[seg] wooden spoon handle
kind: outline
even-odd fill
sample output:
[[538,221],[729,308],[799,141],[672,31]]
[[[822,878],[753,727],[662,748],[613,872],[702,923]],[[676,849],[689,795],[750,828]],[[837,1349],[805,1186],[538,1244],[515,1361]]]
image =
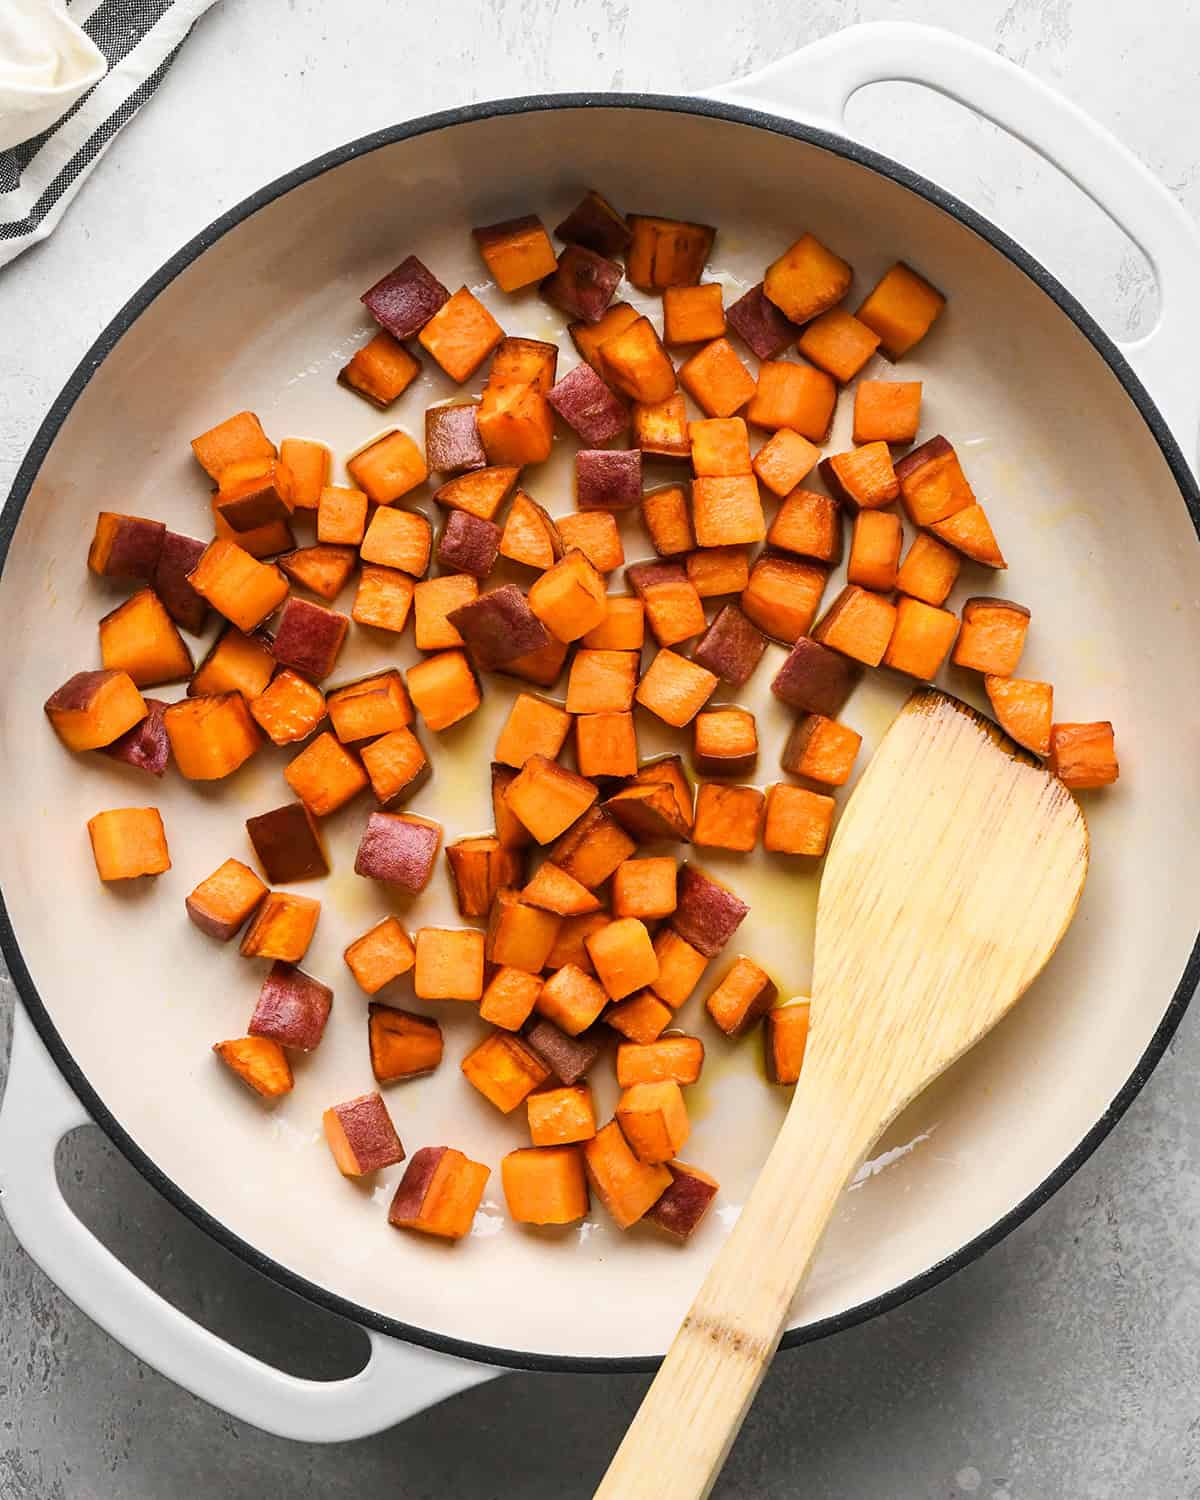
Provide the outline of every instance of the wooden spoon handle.
[[782,1129],[746,1205],[694,1301],[597,1492],[595,1500],[700,1500],[709,1494],[780,1341],[795,1296],[841,1192],[878,1130],[829,1111],[830,1100],[811,1074],[807,1089],[804,1077]]

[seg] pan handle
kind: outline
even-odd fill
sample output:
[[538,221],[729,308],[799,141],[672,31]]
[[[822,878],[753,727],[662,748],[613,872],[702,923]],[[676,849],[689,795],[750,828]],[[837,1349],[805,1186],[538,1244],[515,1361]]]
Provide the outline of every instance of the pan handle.
[[1061,170],[1127,233],[1147,256],[1160,288],[1160,318],[1150,334],[1121,344],[1122,351],[1155,400],[1194,469],[1200,416],[1200,387],[1191,376],[1195,343],[1200,332],[1200,230],[1179,202],[1125,146],[1067,98],[1000,55],[939,28],[903,22],[880,22],[853,26],[814,43],[756,73],[708,91],[707,96],[808,122],[846,136],[845,108],[850,97],[865,85],[891,81],[913,82],[938,91],[991,120]]
[[56,1146],[66,1133],[90,1119],[50,1057],[21,1005],[16,1005],[10,1071],[0,1114],[0,1200],[12,1231],[29,1255],[86,1315],[147,1364],[191,1392],[242,1421],[276,1435],[303,1442],[332,1442],[360,1438],[387,1428],[457,1392],[500,1374],[498,1370],[427,1350],[369,1331],[370,1355],[363,1369],[350,1378],[327,1382],[293,1377],[247,1354],[206,1330],[153,1291],[111,1254],[71,1210],[58,1188],[54,1161]]

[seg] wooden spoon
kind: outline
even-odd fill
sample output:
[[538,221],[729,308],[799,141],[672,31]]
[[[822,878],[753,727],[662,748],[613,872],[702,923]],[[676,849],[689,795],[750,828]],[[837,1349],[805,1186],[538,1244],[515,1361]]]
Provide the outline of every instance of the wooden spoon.
[[843,813],[827,858],[819,892],[809,1046],[791,1107],[754,1190],[685,1319],[597,1493],[597,1500],[690,1500],[708,1495],[780,1341],[795,1296],[844,1186],[885,1128],[914,1097],[1001,1020],[1044,967],[1074,916],[1089,864],[1087,828],[1076,799],[1043,766],[1011,744],[990,721],[951,697],[930,689],[916,692],[888,730]]

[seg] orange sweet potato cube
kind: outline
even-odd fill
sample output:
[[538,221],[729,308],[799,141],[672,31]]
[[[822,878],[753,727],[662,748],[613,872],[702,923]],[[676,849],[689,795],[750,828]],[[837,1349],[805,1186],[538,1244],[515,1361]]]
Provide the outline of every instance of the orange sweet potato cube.
[[469,379],[504,337],[504,331],[489,311],[464,285],[449,298],[417,334],[419,341],[452,380],[460,384]]
[[814,468],[820,457],[819,447],[788,427],[780,427],[753,457],[752,467],[760,482],[775,495],[782,497],[789,495]]
[[934,535],[977,563],[995,569],[1006,568],[1005,559],[999,547],[984,509],[977,504],[968,507],[941,521],[933,523],[930,528]]
[[368,343],[357,351],[338,374],[339,383],[361,395],[378,408],[385,409],[395,401],[420,373],[420,363],[405,346],[385,330],[380,329]]
[[701,477],[694,480],[692,486],[693,521],[697,543],[702,547],[732,546],[762,541],[766,535],[766,525],[756,479],[752,474],[721,478]]
[[219,635],[193,676],[188,689],[188,696],[209,696],[238,691],[249,704],[266,692],[276,665],[270,636],[263,632],[246,635],[229,625]]
[[[589,714],[627,711],[631,709],[638,676],[639,657],[636,652],[581,648],[576,654],[569,674],[566,707],[567,714]],[[563,727],[564,740],[567,726]]]
[[600,373],[616,390],[638,403],[653,405],[667,401],[676,391],[677,381],[675,369],[654,328],[647,318],[639,317],[626,327],[606,339],[599,347]]
[[552,451],[554,432],[554,413],[545,396],[532,384],[493,386],[485,387],[477,419],[478,431],[490,464],[520,466],[544,463]]
[[139,688],[180,680],[191,675],[193,668],[192,657],[177,628],[156,594],[148,588],[136,593],[99,621],[100,649],[104,670],[125,671]]
[[610,1007],[603,1018],[603,1022],[631,1042],[646,1043],[656,1040],[669,1025],[673,1015],[671,1008],[648,988]]
[[781,768],[787,772],[825,785],[842,786],[848,780],[863,739],[856,731],[822,714],[810,713],[799,719],[790,734],[781,756]]
[[607,991],[592,976],[577,965],[568,963],[555,971],[544,983],[536,1001],[536,1010],[550,1020],[569,1036],[578,1036],[595,1022],[608,1003]]
[[475,929],[445,929],[425,927],[418,930],[415,941],[414,990],[419,999],[477,1001],[483,996],[485,934]]
[[687,360],[679,369],[678,378],[680,384],[710,418],[728,418],[742,408],[756,393],[756,382],[727,338],[721,336],[705,346]]
[[623,596],[607,596],[606,603],[607,613],[601,622],[579,639],[583,648],[640,652],[644,643],[644,605],[640,599]]
[[744,420],[738,416],[694,421],[689,424],[693,471],[697,477],[727,477],[752,474],[748,434]]
[[697,846],[724,849],[736,852],[751,852],[757,844],[763,819],[764,794],[756,787],[705,782],[698,789],[695,820],[691,839]]
[[504,1156],[501,1163],[502,1181],[508,1210],[514,1222],[538,1225],[567,1225],[584,1218],[588,1214],[589,1198],[582,1156],[576,1147],[569,1145],[519,1148]]
[[214,481],[218,480],[222,471],[233,463],[274,458],[276,454],[275,446],[265,435],[258,417],[251,411],[241,411],[191,441],[192,450],[199,463]]
[[563,548],[567,551],[577,549],[602,574],[610,573],[624,563],[624,552],[618,525],[613,513],[603,510],[569,513],[558,520],[557,527]]
[[822,562],[832,567],[841,561],[843,549],[843,533],[840,503],[835,499],[798,487],[784,499],[768,531],[767,542],[771,546]]
[[411,939],[395,916],[388,916],[352,942],[344,950],[344,959],[360,988],[369,995],[375,994],[394,979],[410,971],[415,961],[415,949]]
[[220,695],[188,698],[172,704],[163,713],[163,724],[167,732],[175,765],[184,777],[196,780],[220,779],[238,769],[263,743],[242,694],[234,692]]
[[562,967],[568,963],[573,963],[588,973],[595,973],[585,945],[587,937],[607,925],[612,920],[608,913],[599,911],[563,919],[554,943],[546,959],[545,968],[552,971]]
[[828,577],[827,569],[819,565],[766,554],[757,559],[741,598],[741,610],[761,631],[775,639],[791,644],[809,631],[821,602]]
[[681,728],[691,721],[712,695],[719,683],[716,675],[664,647],[657,653],[640,682],[635,697],[640,704],[672,727]]
[[909,453],[895,464],[895,475],[900,487],[902,503],[910,521],[918,528],[929,527],[975,505],[975,496],[952,445],[942,435],[937,435]]
[[1017,743],[1043,757],[1050,755],[1052,731],[1054,690],[1050,683],[987,674],[983,680],[992,709],[1001,728]]
[[665,1165],[639,1162],[616,1120],[612,1120],[582,1145],[586,1170],[592,1188],[620,1229],[627,1229],[643,1217],[671,1184],[671,1174]]
[[920,381],[904,382],[873,380],[862,380],[856,385],[853,420],[853,440],[855,444],[866,444],[878,441],[905,446],[914,441],[919,430],[923,387]]
[[597,800],[597,789],[590,781],[568,770],[546,756],[538,754],[528,758],[523,768],[508,788],[505,798],[507,805],[540,844],[550,843],[568,829]]
[[804,329],[797,343],[797,348],[810,362],[831,375],[841,384],[846,384],[856,376],[874,354],[880,343],[879,335],[844,308],[832,308],[811,321]]
[[829,375],[811,365],[789,361],[766,361],[761,364],[756,389],[746,409],[745,415],[748,421],[768,430],[789,428],[815,443],[823,443],[828,436],[837,399],[837,386]]
[[699,594],[687,577],[683,567],[674,562],[650,562],[630,566],[626,572],[627,579],[644,603],[646,621],[659,646],[672,646],[702,633],[705,628],[704,608]]
[[636,991],[652,984],[658,974],[658,963],[649,934],[643,922],[635,918],[622,918],[591,934],[586,940],[586,947],[597,975],[611,999],[619,1000]]
[[811,634],[816,641],[868,666],[874,667],[880,664],[893,634],[896,617],[896,606],[882,596],[854,585],[846,585]]
[[358,1178],[404,1160],[405,1152],[382,1097],[376,1091],[325,1109],[322,1124],[327,1143],[338,1169],[344,1176]]
[[474,229],[472,233],[486,266],[502,291],[513,292],[540,280],[554,272],[557,258],[548,234],[536,215],[526,215],[514,219]]
[[861,510],[872,509],[889,505],[900,495],[900,484],[893,466],[887,443],[876,442],[822,460],[819,470],[832,495],[852,509]]
[[768,851],[813,856],[823,855],[828,843],[835,806],[833,797],[788,784],[779,783],[768,788],[762,846]]
[[952,659],[954,665],[1000,677],[1009,677],[1014,674],[1020,661],[1031,617],[1028,609],[1012,600],[986,597],[974,597],[964,602],[961,629]]
[[285,668],[276,674],[265,691],[250,703],[250,711],[256,722],[274,744],[282,746],[307,738],[326,716],[326,700],[320,689],[289,668]]
[[264,1037],[247,1037],[215,1043],[212,1049],[232,1072],[263,1097],[275,1098],[292,1091],[293,1077],[290,1064],[281,1045],[272,1039]]
[[486,1165],[468,1159],[463,1153],[448,1147],[426,1147],[416,1152],[410,1161],[389,1208],[389,1222],[397,1227],[412,1229],[441,1238],[460,1239],[469,1234],[490,1173]]
[[595,889],[611,876],[620,863],[634,852],[636,845],[622,827],[600,809],[593,808],[564,834],[551,852],[553,862],[589,890]]
[[763,284],[764,295],[793,323],[804,324],[839,303],[849,290],[853,274],[851,266],[807,232],[767,268]]
[[572,708],[569,713],[556,704],[530,694],[522,693],[516,697],[496,745],[494,761],[520,769],[531,755],[540,755],[552,760],[558,756],[570,731]]
[[188,578],[194,590],[245,634],[251,633],[282,603],[288,592],[287,580],[277,567],[259,562],[235,542],[218,539],[211,542]]
[[242,956],[267,958],[285,963],[298,963],[304,956],[312,940],[320,914],[321,904],[319,900],[281,891],[269,891],[257,911],[242,939],[239,950]]
[[689,285],[676,285],[665,287],[663,294],[664,341],[669,345],[696,343],[710,340],[723,336],[726,328],[723,301],[723,288],[718,282]]
[[676,903],[676,861],[669,856],[625,860],[614,872],[612,890],[612,911],[615,918],[632,917],[651,920],[667,916],[674,911]]
[[233,542],[254,559],[266,559],[295,548],[295,539],[288,521],[279,519],[247,531],[237,532],[223,516],[217,507],[215,491],[211,503],[211,508],[213,531],[216,539],[223,542]]
[[502,890],[497,893],[492,909],[486,936],[486,959],[493,964],[516,968],[529,973],[540,973],[557,938],[563,921],[558,915],[524,903],[516,890]]
[[435,732],[448,728],[474,712],[482,701],[478,683],[464,652],[460,650],[446,650],[415,664],[407,670],[407,688],[413,704],[428,728]]
[[518,1107],[532,1092],[549,1078],[550,1070],[535,1053],[517,1036],[500,1029],[494,1031],[473,1049],[462,1061],[461,1068],[468,1081],[501,1112],[507,1114]]
[[87,826],[98,875],[105,882],[161,874],[172,867],[161,817],[157,807],[112,809],[98,813],[89,820]]
[[78,751],[100,748],[110,744],[147,717],[147,704],[126,672],[102,671],[77,672],[50,696],[43,708],[58,737],[67,748]]
[[684,560],[687,578],[702,599],[742,592],[749,582],[748,548],[744,545],[701,548],[689,553]]
[[629,303],[614,303],[606,310],[597,322],[590,324],[582,320],[570,323],[568,330],[582,359],[591,365],[598,373],[602,373],[599,351],[602,344],[638,321],[640,315]]
[[428,519],[421,513],[380,506],[375,512],[366,530],[360,551],[363,561],[399,570],[418,578],[424,575],[428,567],[432,544],[432,530]]
[[635,402],[632,415],[634,445],[647,456],[670,460],[690,458],[690,446],[686,401],[682,392],[675,391],[660,402]]
[[604,620],[608,608],[604,578],[579,549],[569,552],[534,582],[528,593],[529,607],[558,641],[569,643],[592,631]]
[[377,440],[347,460],[347,469],[356,486],[376,505],[386,506],[426,481],[429,474],[420,446],[406,433],[398,429]]
[[294,550],[279,558],[278,565],[286,576],[327,602],[335,600],[349,579],[358,562],[357,549],[349,546],[321,544]]
[[422,747],[409,728],[403,727],[392,731],[362,748],[361,753],[362,762],[370,780],[379,807],[389,808],[399,806],[419,789],[429,778],[431,767]]
[[1113,783],[1119,779],[1119,764],[1115,749],[1114,728],[1109,720],[1087,723],[1056,723],[1051,728],[1049,768],[1067,786],[1076,790],[1096,789]]
[[313,511],[318,509],[321,490],[328,484],[332,456],[326,444],[307,439],[284,438],[279,447],[280,459],[292,475],[292,498],[295,509]]
[[693,721],[693,759],[697,772],[703,776],[747,777],[756,768],[758,753],[758,738],[755,717],[750,711],[734,706],[727,706],[703,712]]
[[645,1163],[663,1163],[673,1158],[686,1142],[690,1129],[686,1108],[679,1085],[673,1081],[636,1084],[625,1090],[617,1105],[616,1118],[637,1159]]
[[881,352],[891,359],[899,359],[924,337],[945,306],[945,297],[927,281],[904,263],[899,262],[887,271],[858,309],[857,318],[879,335]]
[[532,1013],[543,983],[541,976],[508,966],[496,969],[484,990],[480,1007],[480,1018],[499,1029],[518,1032]]
[[382,735],[413,723],[413,710],[400,671],[389,669],[357,680],[330,691],[326,701],[332,728],[341,742],[350,743]]
[[294,507],[292,477],[286,465],[276,457],[234,463],[222,470],[213,503],[214,511],[236,534],[253,531],[273,523],[288,521]]
[[698,1081],[703,1066],[705,1051],[703,1042],[698,1038],[676,1033],[658,1039],[650,1044],[623,1043],[618,1046],[616,1071],[618,1084],[624,1090],[643,1083],[673,1081],[684,1087]]
[[530,1095],[526,1101],[530,1138],[535,1146],[564,1146],[592,1139],[596,1133],[596,1123],[590,1088],[585,1083],[572,1086],[546,1089]]
[[739,956],[710,993],[705,1003],[708,1013],[718,1027],[727,1035],[735,1038],[744,1034],[774,1005],[778,994],[776,985],[759,965],[745,956]]
[[929,605],[917,599],[903,597],[898,601],[893,632],[881,664],[924,681],[930,681],[936,676],[955,641],[959,627],[958,619],[952,612]]
[[675,286],[689,286],[699,282],[716,234],[714,227],[685,221],[629,214],[627,221],[632,237],[626,252],[626,273],[631,283],[644,291],[654,291]]
[[544,396],[553,387],[556,378],[558,347],[556,343],[519,337],[506,337],[497,347],[489,374],[487,385],[495,389],[516,385],[531,385]]
[[317,505],[317,538],[320,543],[360,546],[364,538],[367,519],[368,499],[363,491],[350,487],[326,485],[322,490]]
[[545,510],[521,490],[514,496],[502,533],[499,546],[500,555],[543,572],[562,556],[564,548],[556,524]]
[[464,644],[462,635],[447,617],[451,611],[473,602],[478,598],[479,584],[476,578],[468,574],[448,574],[418,582],[413,592],[414,641],[419,650],[432,651],[460,647]]
[[509,466],[491,466],[462,474],[450,480],[435,492],[434,499],[448,508],[462,510],[481,519],[491,521],[514,486],[519,473],[517,468]]
[[572,876],[549,860],[545,860],[521,891],[521,899],[526,904],[536,906],[564,917],[596,912],[600,906],[599,899]]
[[[664,927],[656,934],[653,947],[659,964],[659,973],[651,986],[652,993],[673,1009],[678,1009],[690,996],[708,964],[708,959],[670,927]],[[639,1042],[643,1038],[630,1038]]]
[[891,593],[896,587],[904,533],[899,516],[892,511],[874,510],[861,510],[855,518],[847,567],[847,582],[882,593]]
[[695,546],[687,492],[680,486],[674,485],[645,495],[642,500],[642,517],[655,550],[660,556],[669,557],[677,556],[691,551]]
[[633,714],[629,710],[579,715],[575,720],[576,759],[581,773],[589,778],[630,776],[636,771],[638,758],[638,742]]
[[783,1085],[795,1084],[799,1079],[807,1044],[811,1004],[805,1000],[791,1003],[768,1010],[764,1019],[764,1042],[766,1069],[771,1082]]
[[937,607],[944,603],[957,580],[962,564],[962,556],[925,533],[920,533],[914,539],[897,574],[896,585],[900,592]]
[[434,1019],[375,1001],[368,1004],[368,1037],[372,1072],[378,1082],[386,1083],[427,1074],[435,1070],[442,1060],[444,1045],[440,1024]]
[[498,837],[490,836],[460,839],[446,846],[445,851],[460,916],[469,918],[488,916],[498,891],[519,883],[523,877],[523,862],[519,851],[505,847]]
[[227,860],[189,894],[185,903],[188,916],[200,930],[220,941],[228,941],[236,935],[267,894],[267,887],[251,869],[241,862],[232,858]]
[[297,796],[314,816],[325,817],[340,808],[368,786],[369,779],[359,758],[347,749],[327,730],[318,736],[287,764],[283,775]]

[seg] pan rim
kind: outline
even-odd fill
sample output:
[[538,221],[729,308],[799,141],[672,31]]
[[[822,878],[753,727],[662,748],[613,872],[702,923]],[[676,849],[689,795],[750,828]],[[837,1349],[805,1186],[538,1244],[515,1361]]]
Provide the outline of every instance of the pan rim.
[[[525,95],[466,105],[380,129],[321,154],[269,182],[212,221],[161,265],[121,307],[79,362],[47,412],[21,464],[0,519],[0,572],[2,576],[18,521],[46,455],[82,391],[121,338],[166,287],[223,236],[286,193],[347,162],[384,147],[456,126],[495,118],[555,110],[601,108],[641,110],[712,118],[788,136],[875,171],[950,215],[1006,257],[1057,305],[1102,357],[1148,427],[1169,468],[1200,539],[1200,487],[1160,411],[1116,344],[1078,300],[1034,256],[980,213],[928,179],[884,155],[830,131],[744,106],[691,96],[652,93],[572,92]],[[57,1030],[32,980],[0,889],[0,946],[22,1004],[52,1059],[93,1120],[153,1188],[222,1247],[287,1290],[367,1330],[441,1353],[500,1368],[546,1372],[645,1373],[657,1369],[663,1355],[588,1356],[508,1349],[440,1334],[374,1311],[302,1277],[239,1236],[184,1192],[126,1132],[92,1087]],[[1200,977],[1200,932],[1180,980],[1147,1047],[1105,1111],[1068,1156],[1013,1208],[953,1253],[886,1292],[785,1334],[780,1347],[793,1348],[850,1328],[896,1308],[947,1279],[1003,1240],[1059,1190],[1107,1137],[1156,1068],[1181,1021]]]

